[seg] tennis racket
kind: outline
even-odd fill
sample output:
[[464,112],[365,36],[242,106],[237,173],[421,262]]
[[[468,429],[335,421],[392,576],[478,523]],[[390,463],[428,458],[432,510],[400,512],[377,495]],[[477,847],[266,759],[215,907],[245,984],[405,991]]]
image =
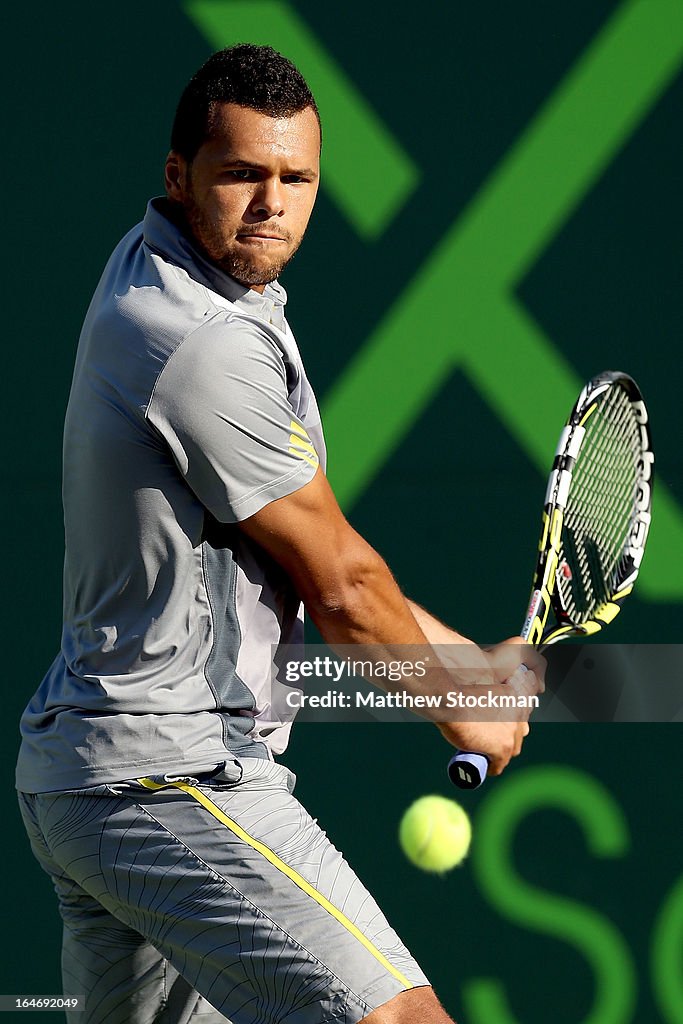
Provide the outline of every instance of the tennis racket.
[[[646,407],[637,384],[623,372],[604,372],[590,381],[582,391],[561,434],[546,491],[539,551],[528,610],[521,636],[540,650],[564,638],[593,635],[612,621],[631,592],[640,568],[651,519],[651,493],[654,461]],[[486,778],[488,762],[483,754],[459,750],[447,765],[451,782],[463,789],[477,788]]]

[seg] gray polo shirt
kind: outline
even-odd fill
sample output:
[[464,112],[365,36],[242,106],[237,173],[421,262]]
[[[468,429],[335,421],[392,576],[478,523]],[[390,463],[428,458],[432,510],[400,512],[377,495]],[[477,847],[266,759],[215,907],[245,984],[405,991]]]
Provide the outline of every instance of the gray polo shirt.
[[275,282],[261,294],[244,288],[205,259],[169,217],[166,199],[150,202],[144,220],[123,239],[110,258],[87,313],[80,340],[65,426],[63,495],[65,519],[64,620],[61,650],[23,715],[17,783],[21,790],[37,792],[92,785],[157,772],[192,772],[213,767],[232,753],[268,757],[285,749],[289,726],[273,712],[273,645],[302,641],[303,618],[300,602],[284,572],[240,530],[238,523],[311,480],[325,455],[318,407],[284,314],[285,291]]

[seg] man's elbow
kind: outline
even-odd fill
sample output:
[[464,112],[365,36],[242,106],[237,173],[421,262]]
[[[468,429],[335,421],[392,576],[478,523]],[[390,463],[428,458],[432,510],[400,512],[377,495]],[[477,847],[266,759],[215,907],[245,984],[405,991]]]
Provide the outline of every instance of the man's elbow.
[[303,597],[307,609],[315,621],[332,619],[353,621],[363,617],[375,602],[382,599],[382,593],[393,580],[388,568],[382,558],[366,543],[362,542],[331,553],[324,572],[307,587]]

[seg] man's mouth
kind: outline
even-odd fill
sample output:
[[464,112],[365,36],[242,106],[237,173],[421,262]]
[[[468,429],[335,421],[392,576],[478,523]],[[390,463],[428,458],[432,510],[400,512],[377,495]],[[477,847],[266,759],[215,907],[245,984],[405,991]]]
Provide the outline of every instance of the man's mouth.
[[282,236],[271,233],[261,232],[250,232],[248,233],[238,233],[237,238],[242,241],[284,242],[288,240]]

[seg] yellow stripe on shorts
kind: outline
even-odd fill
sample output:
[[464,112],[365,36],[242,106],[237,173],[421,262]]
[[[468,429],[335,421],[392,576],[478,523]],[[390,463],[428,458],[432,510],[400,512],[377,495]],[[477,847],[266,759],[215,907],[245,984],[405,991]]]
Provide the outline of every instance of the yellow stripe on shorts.
[[139,782],[148,789],[153,790],[175,787],[187,793],[207,810],[216,819],[240,839],[249,845],[285,875],[310,897],[329,913],[361,943],[391,975],[395,978],[408,990],[414,987],[407,977],[394,967],[381,952],[360,930],[356,925],[294,869],[289,866],[271,849],[245,831],[239,824],[229,817],[208,797],[199,788],[179,781],[165,784],[156,783],[147,778],[140,778]]

